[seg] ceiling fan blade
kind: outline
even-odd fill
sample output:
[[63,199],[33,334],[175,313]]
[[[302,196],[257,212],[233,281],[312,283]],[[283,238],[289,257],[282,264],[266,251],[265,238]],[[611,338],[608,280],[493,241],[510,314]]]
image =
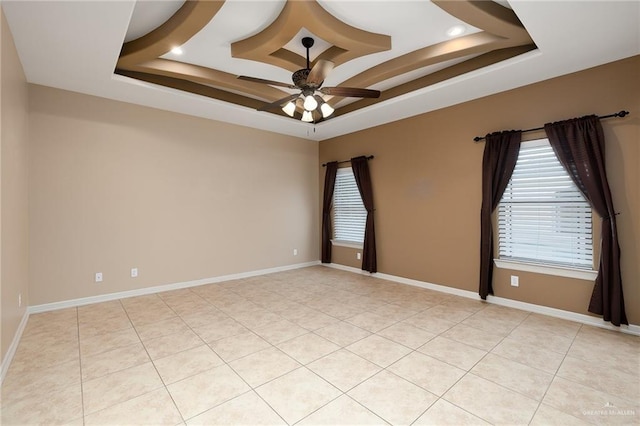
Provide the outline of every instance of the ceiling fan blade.
[[264,111],[281,107],[282,105],[299,97],[300,95],[301,94],[297,93],[275,101],[271,103],[265,105],[257,109],[257,111]]
[[258,78],[246,76],[238,76],[237,79],[258,83],[265,84],[293,89],[298,89],[297,87],[291,84],[284,83],[276,81],[269,80]]
[[323,94],[336,96],[347,97],[374,98],[378,98],[381,92],[377,90],[363,89],[359,88],[339,87],[326,87],[318,90]]
[[325,79],[328,74],[334,67],[334,63],[330,61],[319,59],[310,71],[306,81],[308,85],[314,85],[317,87],[319,87]]

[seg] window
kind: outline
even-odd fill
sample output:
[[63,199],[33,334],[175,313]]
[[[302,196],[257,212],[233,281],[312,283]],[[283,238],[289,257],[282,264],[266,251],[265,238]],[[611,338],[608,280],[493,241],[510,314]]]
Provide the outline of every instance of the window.
[[348,168],[341,168],[337,170],[333,200],[333,236],[334,242],[341,243],[348,243],[361,245],[364,241],[364,234],[367,216],[367,212],[363,204],[355,179],[352,169]]
[[591,270],[593,266],[592,221],[592,213],[591,208],[556,157],[547,139],[522,143],[513,174],[498,207],[499,256],[501,260],[509,260],[580,269]]

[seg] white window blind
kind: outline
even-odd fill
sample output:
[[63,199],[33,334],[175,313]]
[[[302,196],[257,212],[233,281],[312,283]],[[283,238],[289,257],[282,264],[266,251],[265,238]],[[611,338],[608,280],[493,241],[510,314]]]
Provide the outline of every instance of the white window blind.
[[592,214],[591,208],[558,160],[547,139],[522,143],[513,174],[500,203],[498,209],[499,255],[501,259],[538,263],[584,269],[593,269]]
[[337,171],[333,201],[333,228],[334,240],[342,242],[359,243],[363,243],[367,212],[364,206],[351,168],[339,168]]

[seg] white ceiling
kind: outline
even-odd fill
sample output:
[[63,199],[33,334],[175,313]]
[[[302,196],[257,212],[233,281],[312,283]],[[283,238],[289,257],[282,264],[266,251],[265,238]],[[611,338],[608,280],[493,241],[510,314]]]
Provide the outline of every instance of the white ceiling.
[[[562,75],[640,54],[640,1],[498,1],[513,8],[539,49],[499,63],[314,125],[289,118],[130,79],[113,73],[123,42],[141,36],[168,18],[181,5],[182,1],[143,1],[136,5],[136,1],[3,1],[2,3],[28,82],[157,108],[315,140],[323,140]],[[426,1],[365,1],[326,0],[318,2],[340,20],[365,30],[391,35],[393,49],[346,63],[336,68],[328,77],[325,86],[335,85],[385,58],[398,56],[415,48],[416,40],[441,40],[455,19]],[[230,44],[255,33],[269,25],[283,7],[283,0],[244,1],[228,0],[220,14],[216,15],[217,25],[208,26],[183,46],[184,54],[179,60],[209,66],[232,73],[289,82],[290,72],[265,64],[230,57]],[[296,49],[295,40],[290,47]]]

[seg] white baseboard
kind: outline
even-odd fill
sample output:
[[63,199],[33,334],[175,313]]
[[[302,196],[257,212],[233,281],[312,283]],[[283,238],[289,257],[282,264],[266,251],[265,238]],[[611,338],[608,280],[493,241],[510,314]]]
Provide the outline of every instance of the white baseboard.
[[21,337],[26,326],[28,320],[29,314],[28,310],[25,310],[20,323],[14,335],[14,337],[4,357],[0,366],[0,386],[4,380],[4,379],[18,347]]
[[[487,303],[528,311],[584,324],[634,335],[640,336],[640,325],[623,325],[617,327],[607,322],[604,322],[601,318],[540,305],[499,297],[489,295],[486,300]],[[416,280],[382,273],[376,273],[372,274],[357,268],[332,263],[322,265],[329,267],[342,270],[395,282],[410,285],[477,300],[482,300],[478,293],[446,286]]]
[[312,266],[319,265],[319,261],[308,262],[246,272],[201,279],[143,288],[139,289],[87,297],[38,305],[29,306],[27,310],[29,314],[38,313],[79,306],[138,296],[146,295],[209,284],[252,277]]
[[[133,290],[31,306],[27,308],[10,346],[0,366],[0,384],[2,383],[17,349],[21,337],[30,314],[38,313],[108,301],[156,293],[208,284],[252,277],[312,266],[321,265],[320,261],[314,261],[290,265],[221,276],[156,286]],[[528,311],[612,330],[640,336],[640,325],[633,325],[616,327],[596,317],[494,296],[488,296],[486,302],[494,304]],[[481,300],[478,294],[474,292],[387,274],[381,273],[374,274],[355,268],[337,264],[323,264],[323,266],[391,281],[437,291],[476,300]]]
[[46,312],[61,309],[80,306],[131,297],[157,293],[161,292],[238,279],[246,278],[312,266],[319,265],[321,261],[312,261],[304,263],[283,266],[215,277],[144,288],[128,291],[113,293],[31,306],[27,307],[9,348],[5,356],[0,365],[0,384],[2,383],[12,361],[25,328],[30,314]]

